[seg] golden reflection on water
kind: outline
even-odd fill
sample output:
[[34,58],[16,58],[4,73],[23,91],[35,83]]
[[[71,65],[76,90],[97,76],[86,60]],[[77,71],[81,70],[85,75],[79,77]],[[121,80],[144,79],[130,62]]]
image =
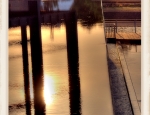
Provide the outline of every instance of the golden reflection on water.
[[50,39],[54,42],[57,43],[66,43],[66,29],[64,24],[61,24],[59,28],[55,26],[51,28],[49,24],[49,26],[41,26],[42,41],[45,45],[46,42],[46,44],[51,42]]
[[[21,41],[21,27],[16,27],[12,28],[9,28],[8,32],[8,36],[10,37],[8,37],[9,41],[10,42],[14,40],[18,40]],[[29,26],[26,27],[27,33],[27,38],[29,41],[30,37],[30,31]]]
[[55,92],[54,80],[52,76],[46,74],[44,77],[44,98],[46,105],[51,105],[52,104],[54,100],[54,96],[52,96],[56,93]]
[[[105,69],[107,69],[102,65],[106,65],[106,59],[105,55],[106,56],[105,52],[101,49],[105,49],[105,43],[102,25],[103,26],[104,25],[96,24],[92,29],[91,27],[90,31],[84,28],[79,24],[78,25],[78,30],[79,52],[79,61],[80,65],[79,69],[81,86],[81,96],[82,104],[81,102],[82,113],[87,115],[91,113],[101,112],[105,111],[109,113],[113,113],[111,109],[111,99],[109,93],[109,84],[103,81],[107,81],[108,78],[104,70]],[[61,52],[53,53],[49,52],[52,50],[48,50],[46,49],[51,48],[52,45],[54,49],[61,48],[58,46],[66,46],[66,27],[63,25],[59,28],[54,27],[55,32],[54,33],[54,38],[52,42],[50,38],[51,30],[50,32],[50,27],[44,26],[40,27],[42,28],[42,45],[43,52],[48,51],[48,53],[43,53],[43,59],[44,73],[45,71],[44,78],[44,84],[42,92],[46,106],[46,114],[50,114],[54,113],[56,114],[65,113],[69,113],[70,111],[69,93],[68,81],[68,77],[67,55],[67,51],[66,47],[63,49],[66,49]],[[30,90],[31,100],[34,100],[33,82],[32,73],[31,71],[30,74]],[[12,37],[11,41],[12,40],[17,39],[14,37]],[[13,54],[12,50],[8,50],[11,51],[8,53]],[[22,54],[21,49],[19,53],[20,56]],[[29,64],[30,62],[29,66],[31,66],[31,59],[30,59]],[[95,75],[94,79],[89,76],[91,76]],[[29,67],[29,70],[32,70],[32,67]],[[14,69],[9,72],[13,73]],[[54,50],[55,52],[59,50]],[[100,61],[98,59],[102,58]],[[106,89],[107,90],[102,90],[102,89]],[[13,47],[14,49],[13,45],[10,47]],[[32,57],[30,56],[28,57],[30,58]],[[15,63],[17,62],[19,61],[15,61]],[[18,62],[22,63],[22,61]],[[101,92],[99,92],[100,90],[101,88]],[[10,62],[13,61],[12,59]],[[101,76],[103,77],[98,77]],[[109,107],[106,106],[108,105]]]

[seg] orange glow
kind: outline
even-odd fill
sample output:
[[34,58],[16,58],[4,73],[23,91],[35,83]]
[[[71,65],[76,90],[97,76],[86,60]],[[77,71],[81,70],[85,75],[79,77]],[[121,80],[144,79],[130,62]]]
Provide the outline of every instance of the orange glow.
[[44,80],[44,98],[45,102],[47,105],[51,105],[54,99],[53,98],[54,92],[55,94],[54,84],[54,80],[51,76],[47,75],[45,75]]

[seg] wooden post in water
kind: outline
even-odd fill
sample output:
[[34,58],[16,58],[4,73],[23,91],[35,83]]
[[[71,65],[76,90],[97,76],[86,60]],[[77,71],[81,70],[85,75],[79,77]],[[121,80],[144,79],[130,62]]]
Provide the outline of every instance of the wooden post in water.
[[33,16],[29,21],[30,30],[31,50],[32,68],[33,81],[34,97],[34,105],[35,115],[45,115],[45,110],[44,93],[44,82],[43,67],[43,63],[42,48],[41,31],[40,13],[40,0],[36,0],[32,1],[29,1],[29,10]]
[[69,89],[70,105],[70,115],[81,115],[81,110],[80,93],[80,86],[79,69],[79,64],[78,47],[78,42],[77,25],[77,21],[75,12],[70,12],[72,13],[68,13],[65,17],[66,32],[67,42],[67,51],[68,63],[68,67],[69,83]]
[[113,26],[114,30],[114,38],[116,38],[115,35],[116,31],[115,33],[116,28],[115,30],[115,24],[113,25],[114,27]]
[[31,106],[30,102],[31,104],[30,99],[30,95],[29,80],[29,74],[28,59],[28,54],[27,41],[27,37],[26,24],[26,20],[24,20],[22,19],[20,23],[21,23],[21,31],[22,45],[22,51],[23,65],[24,82],[24,89],[25,97],[26,109],[26,113],[27,115],[31,115]]

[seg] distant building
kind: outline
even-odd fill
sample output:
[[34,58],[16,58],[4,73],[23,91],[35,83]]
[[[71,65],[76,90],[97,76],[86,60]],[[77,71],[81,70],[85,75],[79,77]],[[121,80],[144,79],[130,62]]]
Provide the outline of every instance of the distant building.
[[[64,10],[62,11],[66,10],[65,11],[70,9],[74,2],[74,0],[55,0],[56,3],[57,1],[57,5],[56,6],[54,5],[51,6],[49,3],[49,2],[53,2],[54,0],[41,0],[41,10],[45,10],[45,6],[49,8],[48,9],[54,10],[54,11],[58,10],[60,11]],[[34,1],[32,0],[9,0],[9,10],[12,11],[28,11],[28,1]]]
[[9,10],[12,11],[28,11],[28,0],[9,0]]

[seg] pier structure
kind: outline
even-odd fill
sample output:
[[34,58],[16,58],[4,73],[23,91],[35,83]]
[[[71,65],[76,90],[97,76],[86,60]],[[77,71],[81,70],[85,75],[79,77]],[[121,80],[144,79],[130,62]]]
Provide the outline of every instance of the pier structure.
[[[141,94],[140,96],[141,88],[140,90],[141,84],[140,68],[141,62],[140,64],[141,45],[140,47],[141,41],[141,33],[140,29],[141,25],[141,1],[139,0],[102,0],[103,13],[104,19],[104,25],[105,37],[107,44],[108,60],[107,58],[108,64],[110,81],[114,112],[115,114],[130,115],[140,115],[141,113]],[[133,47],[135,47],[135,51],[133,51]],[[125,113],[120,113],[123,112]]]

